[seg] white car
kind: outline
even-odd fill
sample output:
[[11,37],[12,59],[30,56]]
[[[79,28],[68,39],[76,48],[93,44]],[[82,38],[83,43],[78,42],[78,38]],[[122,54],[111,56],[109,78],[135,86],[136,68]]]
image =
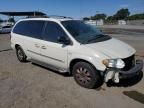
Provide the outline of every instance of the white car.
[[125,43],[121,41],[104,34],[99,30],[79,20],[76,20],[64,17],[65,18],[35,18],[23,19],[17,22],[13,28],[11,35],[11,47],[16,50],[17,57],[20,62],[31,61],[35,63],[39,64],[60,72],[68,72],[73,75],[76,82],[81,86],[87,88],[94,88],[100,86],[101,82],[105,81],[106,82],[112,79],[115,83],[119,83],[122,78],[136,77],[142,71],[143,65],[143,60],[135,60],[135,49]]
[[12,26],[7,26],[9,25],[0,27],[0,33],[10,33],[12,29]]

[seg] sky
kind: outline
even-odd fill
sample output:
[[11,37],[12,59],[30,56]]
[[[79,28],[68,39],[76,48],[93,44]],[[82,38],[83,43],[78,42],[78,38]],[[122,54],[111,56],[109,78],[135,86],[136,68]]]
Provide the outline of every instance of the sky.
[[37,1],[35,0],[1,0],[0,5],[0,11],[41,11],[47,14],[48,15],[59,15],[72,17],[77,18],[81,18],[87,16],[92,16],[96,14],[97,13],[104,13],[108,15],[112,15],[116,13],[117,11],[118,10],[122,8],[129,8],[129,9],[131,13],[132,14],[144,12],[144,0],[42,0]]

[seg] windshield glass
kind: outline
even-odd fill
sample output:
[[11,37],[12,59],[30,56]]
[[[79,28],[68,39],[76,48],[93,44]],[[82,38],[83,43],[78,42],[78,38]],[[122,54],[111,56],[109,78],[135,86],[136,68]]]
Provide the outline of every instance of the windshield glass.
[[92,26],[83,22],[84,21],[76,20],[71,20],[69,21],[63,21],[62,23],[63,25],[75,39],[79,42],[83,44],[96,42],[101,41],[104,39],[105,40],[107,36],[108,39],[108,36],[104,35],[101,31],[94,26]]

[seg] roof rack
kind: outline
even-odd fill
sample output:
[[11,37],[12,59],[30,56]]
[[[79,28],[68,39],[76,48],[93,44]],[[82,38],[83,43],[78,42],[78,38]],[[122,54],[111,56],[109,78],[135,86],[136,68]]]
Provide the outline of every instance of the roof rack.
[[62,16],[54,15],[50,15],[47,17],[52,18],[59,18],[64,19],[62,18],[74,19],[71,17]]
[[26,18],[50,18],[48,16],[44,15],[42,16],[29,16]]

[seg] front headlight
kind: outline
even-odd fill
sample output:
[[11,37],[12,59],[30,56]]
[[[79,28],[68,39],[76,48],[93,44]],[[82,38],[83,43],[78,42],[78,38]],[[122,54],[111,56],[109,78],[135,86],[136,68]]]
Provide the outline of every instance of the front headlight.
[[106,59],[102,61],[103,64],[108,67],[119,68],[120,69],[125,67],[125,64],[123,60],[121,59]]

